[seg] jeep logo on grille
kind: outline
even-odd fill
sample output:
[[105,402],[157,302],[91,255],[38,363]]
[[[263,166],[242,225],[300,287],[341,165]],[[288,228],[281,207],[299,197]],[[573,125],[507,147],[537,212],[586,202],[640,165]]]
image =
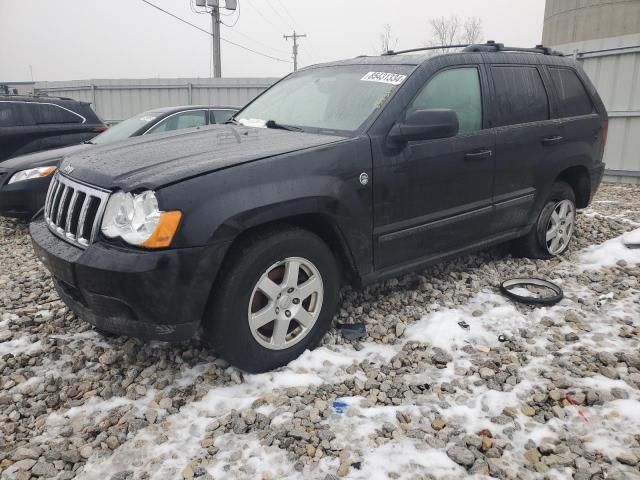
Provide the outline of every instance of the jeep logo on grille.
[[65,174],[70,174],[74,171],[74,167],[70,165],[66,165],[62,170]]

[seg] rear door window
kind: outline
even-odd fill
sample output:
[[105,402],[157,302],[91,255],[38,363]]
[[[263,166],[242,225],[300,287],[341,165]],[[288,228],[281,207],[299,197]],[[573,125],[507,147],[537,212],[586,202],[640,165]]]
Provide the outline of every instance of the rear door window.
[[420,110],[431,109],[451,109],[457,114],[459,123],[459,133],[472,132],[482,129],[482,96],[478,69],[474,67],[464,67],[446,70],[437,74],[430,79],[413,101],[408,109],[407,114]]
[[11,127],[31,125],[33,124],[26,110],[24,103],[16,102],[0,102],[0,127]]
[[554,85],[558,94],[560,116],[567,117],[586,115],[593,113],[594,109],[593,104],[583,84],[573,70],[562,68],[549,68],[549,72]]
[[39,124],[59,124],[80,123],[84,123],[85,119],[80,115],[58,105],[46,103],[29,103],[29,108],[36,123]]
[[491,68],[493,77],[496,100],[495,110],[496,114],[496,126],[512,125],[547,120],[549,119],[549,103],[547,94],[539,72],[536,67],[518,66],[495,66]]

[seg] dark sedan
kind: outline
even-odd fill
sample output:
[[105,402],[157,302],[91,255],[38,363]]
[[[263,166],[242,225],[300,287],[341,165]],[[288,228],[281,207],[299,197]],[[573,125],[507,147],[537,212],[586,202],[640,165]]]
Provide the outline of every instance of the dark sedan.
[[45,197],[52,175],[61,161],[65,156],[96,145],[104,145],[133,137],[226,122],[239,109],[231,107],[205,106],[184,106],[156,109],[142,113],[119,123],[87,142],[81,144],[19,156],[0,163],[0,216],[28,219],[34,215],[44,204]]

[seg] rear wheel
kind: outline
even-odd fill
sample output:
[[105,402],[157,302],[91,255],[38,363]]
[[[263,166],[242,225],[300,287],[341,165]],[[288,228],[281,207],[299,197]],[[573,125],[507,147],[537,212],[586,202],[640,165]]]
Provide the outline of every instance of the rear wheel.
[[284,365],[299,356],[304,350],[315,347],[330,326],[338,302],[339,276],[336,261],[326,244],[314,234],[295,227],[285,226],[259,233],[235,247],[223,270],[204,322],[204,335],[221,357],[249,372],[262,372]]
[[559,181],[554,184],[550,195],[541,211],[533,228],[527,235],[515,241],[515,250],[517,254],[525,257],[546,259],[563,254],[568,248],[574,234],[576,218],[575,193],[567,183]]

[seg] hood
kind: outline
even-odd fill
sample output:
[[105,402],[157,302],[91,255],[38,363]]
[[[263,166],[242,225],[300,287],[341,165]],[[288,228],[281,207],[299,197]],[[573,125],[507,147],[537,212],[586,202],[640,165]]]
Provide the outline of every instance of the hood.
[[243,127],[228,124],[212,126],[198,129],[179,130],[171,133],[138,137],[125,142],[91,148],[65,158],[62,167],[72,172],[68,176],[90,184],[109,189],[116,188],[131,190],[142,188],[156,188],[185,179],[231,166],[282,154],[341,141],[344,137],[271,129]]
[[85,150],[93,146],[89,144],[79,144],[61,148],[46,150],[19,156],[6,160],[0,163],[0,171],[19,171],[35,167],[56,165],[67,155]]

